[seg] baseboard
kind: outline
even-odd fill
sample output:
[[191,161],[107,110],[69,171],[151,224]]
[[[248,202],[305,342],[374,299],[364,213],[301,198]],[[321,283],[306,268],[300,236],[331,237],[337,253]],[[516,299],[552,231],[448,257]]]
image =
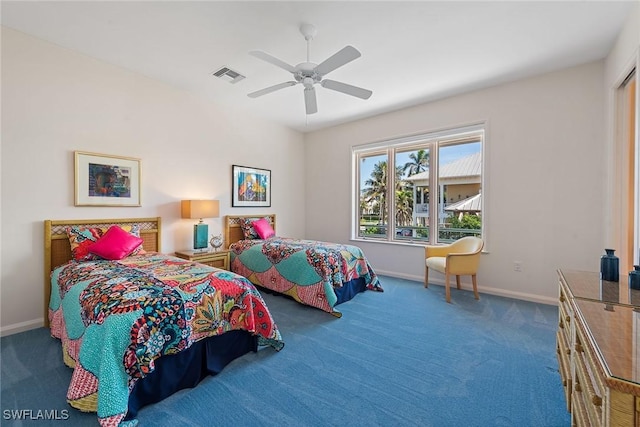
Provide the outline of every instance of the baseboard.
[[32,320],[13,324],[6,326],[0,327],[0,337],[11,335],[18,333],[23,332],[45,326],[44,325],[44,319],[42,318]]
[[381,275],[393,277],[407,280],[423,282],[424,281],[424,277],[422,276],[418,276],[401,273],[382,270],[381,270],[377,268],[375,270],[376,274]]
[[[484,293],[499,296],[527,301],[549,305],[558,305],[557,297],[547,297],[534,294],[518,292],[478,285],[478,290],[480,294]],[[408,280],[416,281],[423,285],[424,281],[424,277],[376,269],[377,274]],[[445,286],[444,278],[432,279],[430,276],[429,283],[431,285]],[[462,289],[472,291],[472,284],[461,281],[461,285]],[[455,280],[452,285],[455,287]]]

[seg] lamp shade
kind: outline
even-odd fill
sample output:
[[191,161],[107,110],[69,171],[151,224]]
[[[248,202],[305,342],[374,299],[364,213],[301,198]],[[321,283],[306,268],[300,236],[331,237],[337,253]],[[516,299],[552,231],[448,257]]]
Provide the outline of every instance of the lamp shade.
[[181,200],[181,217],[189,219],[215,218],[219,217],[219,200]]

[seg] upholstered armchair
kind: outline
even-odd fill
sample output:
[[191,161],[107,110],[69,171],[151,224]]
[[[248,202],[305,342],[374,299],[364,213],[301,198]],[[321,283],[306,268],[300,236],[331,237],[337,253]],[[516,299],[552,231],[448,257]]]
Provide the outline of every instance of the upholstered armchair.
[[457,288],[460,289],[460,275],[471,275],[475,299],[479,299],[477,288],[476,274],[479,266],[481,252],[484,244],[482,239],[475,237],[464,237],[450,244],[434,246],[429,245],[425,246],[425,276],[424,287],[428,288],[428,281],[429,269],[433,269],[445,275],[445,287],[446,301],[450,304],[450,292],[449,279],[451,275],[455,275]]

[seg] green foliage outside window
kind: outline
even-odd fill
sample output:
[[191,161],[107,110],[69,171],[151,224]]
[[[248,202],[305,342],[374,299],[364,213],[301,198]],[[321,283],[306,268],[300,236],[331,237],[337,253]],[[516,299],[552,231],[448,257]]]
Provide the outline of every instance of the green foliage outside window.
[[481,218],[475,214],[464,213],[461,219],[459,219],[457,214],[451,213],[447,221],[452,228],[465,229],[481,229]]

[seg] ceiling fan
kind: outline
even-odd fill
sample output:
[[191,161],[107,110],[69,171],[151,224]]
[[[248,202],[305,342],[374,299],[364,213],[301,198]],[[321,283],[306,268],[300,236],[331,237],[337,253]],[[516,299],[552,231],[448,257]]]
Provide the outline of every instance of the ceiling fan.
[[348,45],[324,61],[319,64],[310,62],[309,51],[310,42],[316,34],[316,28],[310,24],[304,24],[299,28],[307,43],[307,61],[294,66],[290,65],[267,53],[260,51],[251,51],[249,54],[279,67],[292,73],[294,80],[289,81],[274,85],[248,94],[253,99],[281,89],[299,84],[304,85],[304,94],[306,114],[313,114],[318,111],[314,85],[319,83],[322,87],[366,100],[372,95],[372,91],[337,81],[323,78],[329,73],[361,56],[360,52],[353,47]]

